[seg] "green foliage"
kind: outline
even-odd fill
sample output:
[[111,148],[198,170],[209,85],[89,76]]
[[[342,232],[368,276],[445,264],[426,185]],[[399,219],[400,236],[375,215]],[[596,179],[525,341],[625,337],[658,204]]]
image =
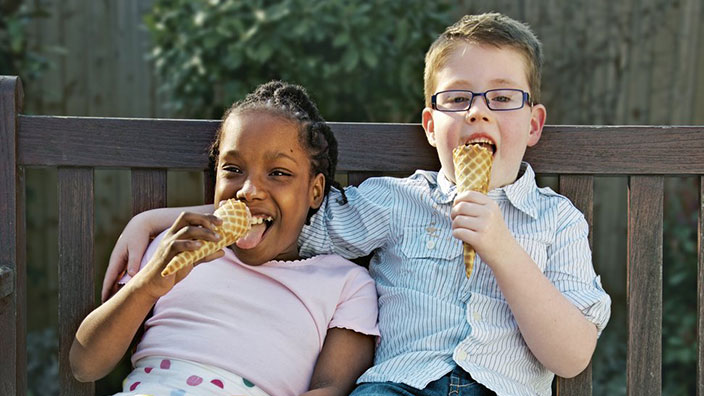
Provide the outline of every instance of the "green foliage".
[[172,114],[200,118],[221,116],[224,110],[258,85],[271,79],[281,79],[300,84],[307,88],[327,119],[338,121],[418,121],[423,104],[422,83],[424,53],[436,36],[453,21],[450,1],[378,0],[372,3],[341,0],[285,0],[277,1],[255,0],[250,1],[226,0],[195,1],[187,0],[156,0],[152,10],[144,18],[153,39],[151,54]]
[[0,3],[0,75],[18,75],[27,80],[35,80],[49,65],[48,60],[34,51],[30,50],[26,32],[27,27],[33,19],[47,16],[46,11],[41,8],[32,9],[26,4],[17,1],[13,2]]

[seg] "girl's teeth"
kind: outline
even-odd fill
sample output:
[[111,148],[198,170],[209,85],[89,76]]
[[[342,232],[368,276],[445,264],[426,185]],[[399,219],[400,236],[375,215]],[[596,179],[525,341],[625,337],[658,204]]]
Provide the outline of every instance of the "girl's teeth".
[[270,217],[264,218],[260,217],[256,217],[252,218],[251,223],[252,225],[261,224],[266,221],[269,222],[273,221],[273,218],[269,216]]

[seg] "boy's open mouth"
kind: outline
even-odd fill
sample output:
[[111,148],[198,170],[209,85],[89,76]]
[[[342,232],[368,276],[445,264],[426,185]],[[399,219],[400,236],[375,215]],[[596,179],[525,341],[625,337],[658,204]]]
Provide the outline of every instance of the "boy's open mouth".
[[256,215],[252,217],[251,228],[249,232],[243,237],[236,241],[237,246],[242,249],[250,249],[255,247],[259,244],[270,227],[273,223],[273,218],[270,216],[258,216]]
[[469,141],[464,144],[467,146],[474,144],[478,145],[482,147],[491,151],[493,156],[496,152],[496,146],[494,143],[487,139],[478,139],[470,141]]

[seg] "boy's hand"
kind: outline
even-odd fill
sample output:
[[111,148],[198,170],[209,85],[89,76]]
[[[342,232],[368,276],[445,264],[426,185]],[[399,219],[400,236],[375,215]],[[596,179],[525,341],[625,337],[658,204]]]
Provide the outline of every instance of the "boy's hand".
[[456,196],[451,212],[453,236],[472,246],[485,263],[491,267],[498,261],[504,248],[515,242],[504,220],[497,203],[486,195],[476,191],[464,191]]
[[174,256],[183,251],[195,250],[202,246],[202,241],[218,241],[221,237],[213,231],[215,222],[221,222],[218,218],[212,215],[206,215],[188,212],[183,212],[161,240],[154,254],[146,265],[133,279],[138,287],[142,287],[148,293],[157,299],[170,291],[173,286],[187,276],[195,265],[224,256],[224,251],[220,250],[191,265],[188,265],[174,274],[164,277],[160,276],[162,271]]
[[142,258],[153,235],[153,231],[148,226],[147,218],[143,214],[138,214],[131,219],[128,223],[118,239],[113,249],[109,260],[109,264],[104,277],[101,298],[104,303],[116,290],[117,282],[125,271],[133,276],[138,272]]

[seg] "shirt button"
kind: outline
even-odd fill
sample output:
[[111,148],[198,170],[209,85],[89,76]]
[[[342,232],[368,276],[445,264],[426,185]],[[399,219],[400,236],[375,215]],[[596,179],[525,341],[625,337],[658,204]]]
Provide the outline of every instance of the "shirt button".
[[426,244],[427,249],[431,250],[435,248],[436,242],[433,240],[428,240]]
[[480,321],[482,320],[482,316],[479,312],[475,311],[473,313],[473,319],[476,321]]
[[456,356],[458,360],[462,361],[466,360],[467,356],[467,353],[463,350],[459,350],[458,352],[457,350]]

